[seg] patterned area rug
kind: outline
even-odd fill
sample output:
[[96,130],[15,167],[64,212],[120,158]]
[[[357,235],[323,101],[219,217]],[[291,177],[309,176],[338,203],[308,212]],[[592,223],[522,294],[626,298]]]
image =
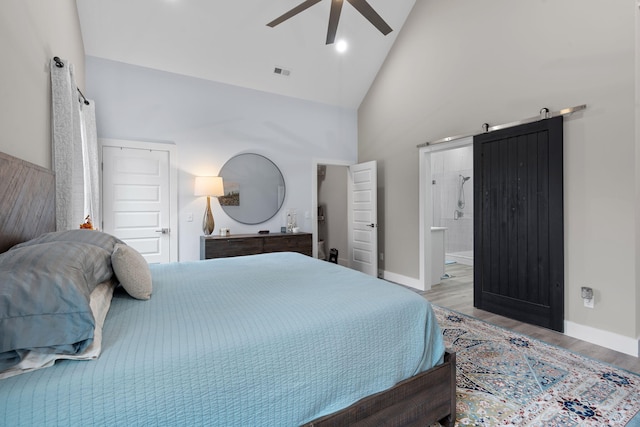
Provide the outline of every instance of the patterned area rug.
[[434,309],[444,335],[446,347],[457,353],[457,426],[640,426],[640,376],[604,363],[582,356],[543,342],[434,305]]

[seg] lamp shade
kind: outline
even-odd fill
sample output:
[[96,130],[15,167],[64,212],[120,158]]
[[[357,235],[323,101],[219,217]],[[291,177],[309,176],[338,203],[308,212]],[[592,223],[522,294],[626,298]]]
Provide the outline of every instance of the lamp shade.
[[195,196],[209,196],[216,197],[224,195],[223,181],[222,177],[214,176],[204,176],[195,178],[194,193]]

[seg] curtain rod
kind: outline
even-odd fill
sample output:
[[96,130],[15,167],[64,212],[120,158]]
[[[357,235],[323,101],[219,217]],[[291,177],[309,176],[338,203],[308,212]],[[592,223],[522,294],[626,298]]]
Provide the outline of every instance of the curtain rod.
[[[552,113],[547,107],[541,109],[539,115],[517,121],[499,125],[491,126],[487,123],[482,124],[483,133],[486,133],[537,121],[547,119],[554,117],[567,115],[586,109],[586,104],[582,104],[574,107],[566,108]],[[421,148],[442,143],[456,140],[481,134],[481,133],[476,132],[442,138],[434,141],[427,142],[417,145],[417,148]]]
[[[65,67],[63,61],[58,57],[56,56],[52,59],[55,61],[56,65],[56,67],[61,68]],[[90,105],[90,103],[78,87],[76,87],[78,93],[79,93],[83,100],[85,105]]]

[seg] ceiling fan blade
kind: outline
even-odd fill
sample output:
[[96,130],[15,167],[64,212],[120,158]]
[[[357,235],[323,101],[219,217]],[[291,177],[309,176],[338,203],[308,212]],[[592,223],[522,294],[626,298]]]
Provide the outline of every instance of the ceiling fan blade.
[[332,0],[328,28],[326,43],[328,45],[334,43],[337,31],[339,21],[343,4],[343,0]]
[[306,0],[297,6],[267,24],[270,27],[274,27],[294,16],[314,5],[320,2],[322,0]]
[[366,0],[346,0],[357,10],[379,30],[382,34],[386,35],[393,31],[391,28],[383,19],[370,5]]

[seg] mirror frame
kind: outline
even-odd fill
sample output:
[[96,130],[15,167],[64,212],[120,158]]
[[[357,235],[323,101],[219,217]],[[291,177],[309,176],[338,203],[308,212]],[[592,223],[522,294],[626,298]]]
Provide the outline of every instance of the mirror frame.
[[[273,218],[281,209],[284,204],[286,193],[286,185],[283,174],[276,164],[267,157],[256,153],[249,152],[238,154],[228,159],[217,174],[223,178],[225,196],[218,197],[222,210],[232,219],[242,224],[251,225],[261,224]],[[278,188],[281,183],[282,191],[276,188],[275,193],[277,206],[271,208],[266,212],[254,218],[247,218],[247,214],[240,211],[242,205],[240,201],[240,194],[248,194],[239,192],[243,187],[253,189],[254,195],[249,192],[249,196],[257,196],[256,191],[262,196],[265,192],[255,189],[261,185],[265,186],[264,174],[258,175],[250,173],[256,171],[256,165],[251,164],[243,166],[242,163],[248,163],[247,156],[251,157],[251,162],[258,162],[265,167],[277,182],[273,182]],[[237,199],[227,193],[234,191],[238,193]],[[261,203],[254,200],[247,206],[252,209],[252,203]],[[225,178],[225,168],[227,169],[226,174]]]

